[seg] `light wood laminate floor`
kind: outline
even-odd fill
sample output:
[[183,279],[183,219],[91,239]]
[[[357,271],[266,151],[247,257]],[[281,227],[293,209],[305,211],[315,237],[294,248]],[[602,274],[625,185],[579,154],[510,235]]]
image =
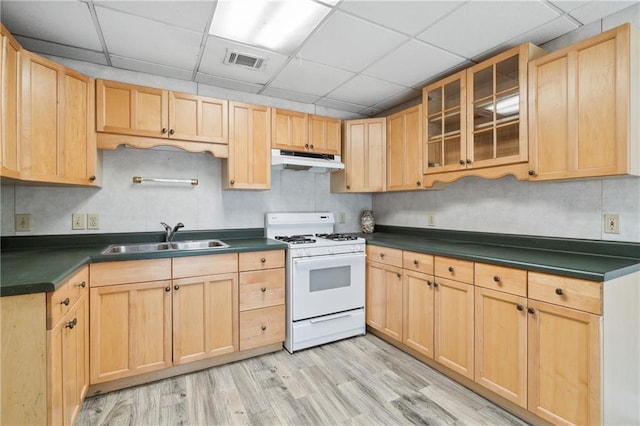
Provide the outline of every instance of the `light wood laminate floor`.
[[78,418],[78,425],[282,425],[399,425],[403,424],[456,425],[523,425],[522,421],[410,356],[372,335],[370,334],[289,354],[282,351],[140,386],[86,399]]

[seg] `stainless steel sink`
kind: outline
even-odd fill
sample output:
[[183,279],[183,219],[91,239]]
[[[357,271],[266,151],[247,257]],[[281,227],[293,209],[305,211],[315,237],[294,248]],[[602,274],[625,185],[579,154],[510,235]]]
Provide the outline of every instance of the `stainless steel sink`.
[[154,243],[124,244],[117,244],[108,246],[101,254],[118,254],[141,253],[158,252],[162,251],[181,250],[199,250],[230,247],[227,244],[219,240],[195,240],[191,241]]

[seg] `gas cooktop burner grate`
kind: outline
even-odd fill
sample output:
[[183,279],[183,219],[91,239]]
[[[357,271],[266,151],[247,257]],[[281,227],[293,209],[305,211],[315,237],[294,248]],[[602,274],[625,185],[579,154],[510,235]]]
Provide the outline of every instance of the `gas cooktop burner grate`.
[[350,241],[357,240],[358,237],[352,235],[337,233],[334,233],[330,234],[316,234],[316,237],[322,238],[335,241]]
[[291,236],[275,236],[275,239],[291,244],[305,244],[314,243],[317,241],[313,238],[313,235],[293,235]]

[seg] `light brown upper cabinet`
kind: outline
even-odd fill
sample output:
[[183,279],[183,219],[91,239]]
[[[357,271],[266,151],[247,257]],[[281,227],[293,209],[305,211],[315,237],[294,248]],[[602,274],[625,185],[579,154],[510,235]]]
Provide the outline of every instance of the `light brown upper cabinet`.
[[385,190],[386,182],[386,118],[374,118],[372,119],[365,119],[345,121],[343,160],[345,164],[345,169],[331,174],[331,192],[381,192]]
[[626,24],[533,61],[530,65],[529,80],[530,125],[529,129],[530,147],[530,180],[545,180],[629,174],[640,175],[640,134],[638,120],[640,116],[640,85],[638,71],[640,67],[640,46],[637,29]]
[[341,121],[338,119],[316,115],[280,109],[272,109],[272,148],[304,152],[309,152],[323,154],[340,155],[341,149]]
[[229,102],[229,153],[228,160],[223,162],[223,189],[270,189],[271,185],[271,108],[263,106]]
[[308,128],[310,151],[318,153],[333,155],[341,155],[341,120],[334,118],[315,115],[309,115],[309,119]]
[[422,104],[387,117],[387,180],[386,185],[387,191],[422,189]]
[[19,127],[18,114],[20,95],[19,83],[20,79],[20,55],[21,47],[4,26],[0,25],[1,42],[0,47],[0,118],[0,176],[12,178],[19,178],[18,135]]
[[524,43],[423,89],[423,106],[426,116],[426,145],[424,165],[425,186],[430,188],[436,181],[449,182],[470,174],[491,178],[512,174],[521,179],[527,179],[528,142],[527,125],[527,70],[529,61],[544,54],[543,50],[529,43]]
[[[143,148],[161,145],[169,145],[196,152],[208,151],[217,157],[227,158],[228,152],[228,101],[174,92],[160,89],[104,80],[97,80],[97,115],[98,147],[104,149],[113,149],[122,144]],[[126,138],[113,135],[126,135],[131,136]]]
[[29,181],[83,185],[92,185],[96,183],[96,153],[94,122],[94,80],[86,76],[27,51],[22,51],[21,107],[19,147],[20,161],[20,178]]

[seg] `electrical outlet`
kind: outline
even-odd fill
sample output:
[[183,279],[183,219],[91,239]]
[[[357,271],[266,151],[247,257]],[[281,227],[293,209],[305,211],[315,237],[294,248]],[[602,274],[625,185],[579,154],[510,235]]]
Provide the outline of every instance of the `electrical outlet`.
[[72,230],[82,230],[86,229],[85,222],[85,215],[80,213],[73,213],[72,216]]
[[27,231],[31,231],[31,215],[29,214],[16,214],[15,217],[15,230],[21,232]]
[[619,234],[620,232],[620,214],[604,214],[604,233]]
[[343,224],[346,222],[346,216],[345,212],[340,212],[339,215],[338,223]]
[[99,214],[95,213],[91,213],[87,214],[87,229],[92,230],[98,230],[99,228]]
[[428,213],[427,218],[427,225],[430,226],[436,226],[436,215],[433,213]]

